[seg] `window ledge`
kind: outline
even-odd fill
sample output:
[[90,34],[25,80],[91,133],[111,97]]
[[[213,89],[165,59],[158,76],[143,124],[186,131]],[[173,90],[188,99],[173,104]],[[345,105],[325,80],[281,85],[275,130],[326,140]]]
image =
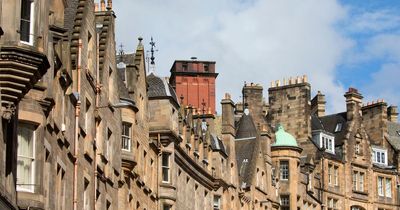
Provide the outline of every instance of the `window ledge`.
[[364,195],[368,195],[368,192],[366,191],[364,191],[352,190],[353,193]]

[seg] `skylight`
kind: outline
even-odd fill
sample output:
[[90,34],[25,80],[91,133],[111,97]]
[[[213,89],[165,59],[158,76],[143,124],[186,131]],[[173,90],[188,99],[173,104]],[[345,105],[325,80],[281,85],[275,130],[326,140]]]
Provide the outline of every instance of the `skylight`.
[[340,122],[336,124],[335,131],[333,132],[340,132],[342,129],[342,122],[341,124]]

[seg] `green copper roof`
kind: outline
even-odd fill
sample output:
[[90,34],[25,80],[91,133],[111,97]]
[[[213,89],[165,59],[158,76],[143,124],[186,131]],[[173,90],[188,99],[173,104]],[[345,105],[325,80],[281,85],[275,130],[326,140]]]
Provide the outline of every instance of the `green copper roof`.
[[298,147],[296,139],[290,134],[286,132],[285,131],[282,125],[278,125],[278,128],[275,134],[276,140],[274,144],[271,146],[291,146]]

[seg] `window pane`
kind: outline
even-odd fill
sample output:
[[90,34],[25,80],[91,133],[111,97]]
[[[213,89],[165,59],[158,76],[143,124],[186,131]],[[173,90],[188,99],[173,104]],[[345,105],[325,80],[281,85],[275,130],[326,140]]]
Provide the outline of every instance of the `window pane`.
[[32,2],[29,0],[22,0],[21,3],[21,12],[20,31],[20,39],[23,41],[29,42],[30,30],[31,14],[31,10]]
[[286,180],[289,178],[289,162],[287,161],[281,161],[280,163],[280,167],[281,179]]
[[25,123],[20,123],[18,129],[18,147],[17,152],[18,156],[17,161],[17,186],[19,190],[33,191],[34,181],[33,177],[34,159],[35,161],[34,154],[34,144],[35,144],[34,140],[35,126]]
[[359,176],[359,189],[358,190],[360,191],[364,191],[364,173],[360,173]]
[[386,197],[391,197],[392,193],[391,192],[391,179],[387,178],[386,179],[386,188],[385,186],[386,192]]
[[165,182],[169,182],[169,158],[170,154],[166,153],[163,153],[162,156],[162,180]]
[[378,177],[378,185],[377,183],[378,187],[378,194],[381,196],[383,196],[383,178],[382,177]]

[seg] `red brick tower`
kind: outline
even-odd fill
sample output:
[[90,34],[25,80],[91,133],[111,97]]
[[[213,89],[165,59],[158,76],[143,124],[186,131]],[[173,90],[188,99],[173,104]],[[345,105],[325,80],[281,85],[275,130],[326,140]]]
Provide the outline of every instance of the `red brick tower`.
[[206,112],[211,114],[215,114],[215,80],[219,73],[215,73],[215,61],[199,61],[194,58],[191,60],[176,60],[171,68],[170,73],[171,71],[170,83],[174,88],[178,97],[183,97],[183,105],[191,105],[194,107],[199,109],[199,111],[203,109],[203,101],[204,103]]

